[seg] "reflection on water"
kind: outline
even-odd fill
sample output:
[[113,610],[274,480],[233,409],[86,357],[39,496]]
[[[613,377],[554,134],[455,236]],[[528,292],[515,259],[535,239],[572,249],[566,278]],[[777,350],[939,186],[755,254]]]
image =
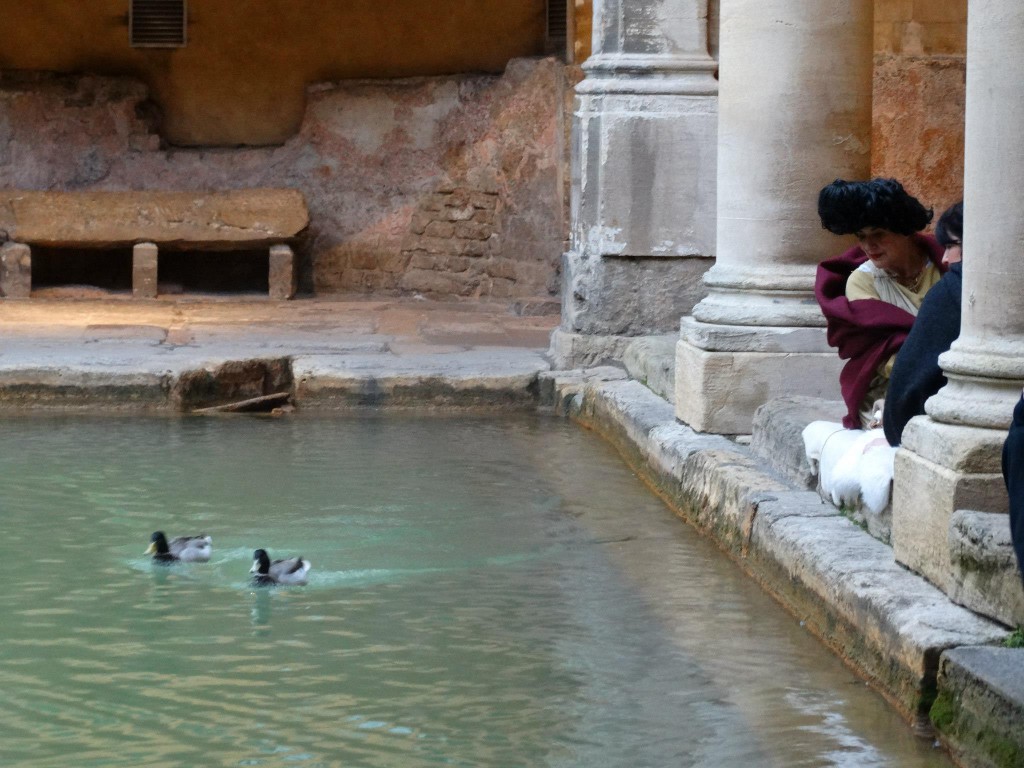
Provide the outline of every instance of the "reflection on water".
[[[672,518],[600,441],[564,422],[529,418],[496,421],[399,417],[325,420],[299,416],[291,419],[10,419],[0,422],[4,528],[0,550],[0,764],[39,766],[591,766],[947,766],[943,755],[914,738],[883,702],[822,649],[710,546]],[[261,546],[275,557],[302,555],[315,564],[307,587],[253,590],[247,583],[252,551]],[[213,558],[207,563],[157,567],[141,554],[156,529],[175,535],[205,532],[214,537]]]

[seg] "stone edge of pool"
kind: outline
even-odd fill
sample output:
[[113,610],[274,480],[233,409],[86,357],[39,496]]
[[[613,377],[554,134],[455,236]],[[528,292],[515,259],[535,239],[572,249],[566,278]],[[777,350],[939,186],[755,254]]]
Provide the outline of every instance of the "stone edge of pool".
[[679,517],[703,532],[827,646],[874,686],[922,735],[932,734],[931,721],[960,765],[1024,765],[1024,649],[1000,648],[1010,630],[955,604],[923,578],[896,564],[890,547],[872,537],[815,492],[797,488],[774,474],[744,446],[722,436],[701,434],[676,421],[672,405],[635,380],[583,381],[579,376],[552,373],[555,407],[615,445],[627,462]]
[[966,765],[1024,765],[1024,652],[997,647],[1009,634],[1007,629],[956,605],[922,578],[895,564],[891,548],[871,537],[814,492],[802,489],[773,473],[747,447],[723,436],[699,434],[675,420],[673,405],[617,367],[552,372],[541,352],[494,348],[443,355],[389,356],[377,354],[273,356],[242,360],[176,360],[173,365],[151,361],[143,365],[124,361],[0,370],[0,411],[94,410],[180,412],[230,398],[287,390],[299,407],[325,411],[382,407],[387,408],[532,409],[540,405],[570,418],[606,438],[674,513],[709,537],[817,637],[868,680],[918,730],[928,731],[929,713],[959,763]]

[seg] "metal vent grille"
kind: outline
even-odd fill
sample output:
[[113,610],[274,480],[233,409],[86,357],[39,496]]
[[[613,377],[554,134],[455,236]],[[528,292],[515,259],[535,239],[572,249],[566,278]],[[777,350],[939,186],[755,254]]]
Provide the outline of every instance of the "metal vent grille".
[[134,47],[181,47],[186,45],[187,11],[187,0],[131,0],[129,18],[130,44]]
[[566,0],[547,0],[547,37],[549,42],[561,41],[564,43],[568,35],[568,9]]

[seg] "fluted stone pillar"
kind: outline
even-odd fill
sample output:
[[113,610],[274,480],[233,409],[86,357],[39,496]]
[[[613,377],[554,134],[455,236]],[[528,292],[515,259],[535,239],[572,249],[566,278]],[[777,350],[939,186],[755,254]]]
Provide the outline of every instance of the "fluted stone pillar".
[[619,357],[630,336],[674,332],[681,314],[689,311],[704,292],[700,280],[714,252],[717,97],[716,64],[708,52],[707,0],[594,0],[593,54],[584,65],[585,78],[577,87],[572,132],[572,193],[569,249],[563,260],[562,324],[552,337],[551,353],[559,367],[574,367],[607,357]]
[[1024,381],[1024,224],[1019,206],[1024,197],[1024,95],[1024,5],[1018,0],[973,0],[969,3],[964,197],[965,201],[963,285],[961,335],[940,361],[949,383],[925,405],[928,416],[913,419],[905,432],[894,479],[893,546],[897,559],[955,595],[959,582],[951,572],[949,537],[951,515],[960,507],[991,512],[1006,511],[1007,500],[1000,469],[1000,450]]
[[717,262],[704,278],[709,293],[682,322],[676,368],[676,417],[702,432],[749,433],[755,409],[771,398],[790,393],[838,399],[841,362],[825,340],[823,316],[812,294],[817,263],[844,250],[849,245],[822,229],[816,211],[818,190],[835,178],[869,178],[873,55],[873,0],[721,0],[717,239]]

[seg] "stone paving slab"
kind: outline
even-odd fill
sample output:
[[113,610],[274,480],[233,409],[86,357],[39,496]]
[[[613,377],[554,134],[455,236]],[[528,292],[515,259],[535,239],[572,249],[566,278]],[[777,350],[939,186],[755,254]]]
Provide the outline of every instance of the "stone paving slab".
[[810,467],[801,431],[811,422],[820,420],[840,423],[847,410],[843,401],[830,401],[802,396],[778,397],[759,407],[754,416],[751,450],[771,467],[798,485],[810,489],[818,488],[817,469]]
[[[227,365],[235,378],[245,361],[286,361],[295,369],[286,381],[295,383],[295,399],[320,406],[413,404],[519,406],[536,404],[537,373],[550,369],[545,353],[548,337],[559,319],[550,315],[525,317],[513,314],[505,304],[460,302],[298,299],[294,301],[195,299],[125,302],[107,299],[0,301],[0,408],[112,406],[147,409],[213,405],[181,391],[181,381],[200,381],[199,371],[214,376]],[[206,383],[214,397],[242,391],[236,386],[216,386]],[[255,368],[244,375],[259,375]]]
[[476,349],[436,354],[391,355],[297,356],[293,362],[297,402],[301,405],[320,407],[458,405],[535,407],[537,401],[538,373],[549,368],[546,359],[541,353],[528,350]]
[[933,709],[933,719],[959,761],[965,764],[992,765],[1002,767],[1024,766],[1024,648],[963,647],[948,651],[943,655],[939,675],[939,696]]

